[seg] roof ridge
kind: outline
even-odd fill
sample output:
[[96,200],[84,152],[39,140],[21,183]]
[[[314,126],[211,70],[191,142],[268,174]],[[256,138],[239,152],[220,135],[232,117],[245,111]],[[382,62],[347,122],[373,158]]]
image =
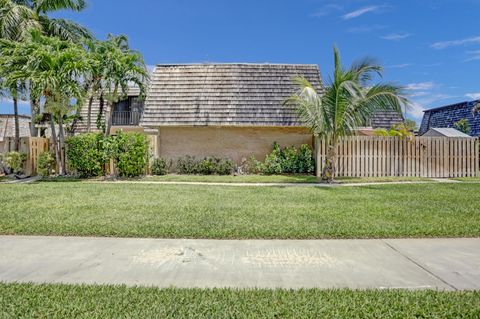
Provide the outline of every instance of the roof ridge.
[[256,66],[306,66],[313,67],[313,66],[318,68],[318,64],[310,63],[272,63],[266,62],[262,63],[242,62],[200,62],[196,63],[195,62],[191,63],[159,63],[155,65],[164,67],[167,66],[213,66],[217,65],[221,66],[226,65],[244,65],[249,66],[247,65]]

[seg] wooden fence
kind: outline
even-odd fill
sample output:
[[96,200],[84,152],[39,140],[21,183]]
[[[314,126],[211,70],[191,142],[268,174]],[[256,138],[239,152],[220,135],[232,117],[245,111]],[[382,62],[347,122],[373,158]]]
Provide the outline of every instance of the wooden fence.
[[[403,139],[396,137],[348,137],[341,140],[337,148],[336,177],[376,177],[401,176],[443,178],[460,177],[471,177],[478,176],[479,170],[479,140],[472,138],[420,137],[409,139]],[[320,176],[325,160],[327,151],[325,142],[317,138],[316,143],[316,161],[321,165],[317,165],[317,176]]]
[[[43,152],[47,152],[49,149],[49,139],[45,138],[33,137],[26,137],[20,139],[20,152],[26,154],[27,154],[27,159],[24,165],[24,170],[26,175],[35,175],[37,171],[37,166],[39,155]],[[7,138],[5,141],[5,145],[2,151],[6,153],[15,150],[14,138]]]

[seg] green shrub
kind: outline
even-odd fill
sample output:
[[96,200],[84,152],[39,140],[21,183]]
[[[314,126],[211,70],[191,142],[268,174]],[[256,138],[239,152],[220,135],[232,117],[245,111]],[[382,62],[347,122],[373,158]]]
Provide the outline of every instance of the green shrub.
[[3,159],[4,164],[11,172],[15,174],[19,174],[23,173],[23,165],[27,158],[27,155],[23,153],[15,152],[8,152],[10,153],[6,153]]
[[211,157],[207,157],[197,163],[196,170],[197,174],[208,175],[230,175],[233,171],[235,165],[232,160],[225,158]]
[[269,175],[278,174],[310,174],[314,172],[314,164],[313,153],[311,149],[308,145],[303,145],[298,149],[294,147],[286,147],[282,149],[278,143],[274,143],[273,148],[271,153],[267,155],[263,163],[258,161],[252,157],[246,164],[246,169],[248,173],[260,173]]
[[68,161],[69,167],[73,169],[82,177],[91,177],[104,175],[104,165],[109,161],[108,150],[107,152],[109,141],[102,134],[94,133],[89,133],[66,138],[66,156]]
[[235,168],[235,164],[231,159],[227,158],[221,158],[217,163],[216,174],[219,175],[228,175],[232,174]]
[[177,165],[176,169],[179,174],[188,174],[186,175],[193,174],[197,174],[197,167],[198,161],[194,158],[196,157],[192,156],[186,155],[188,156],[179,157],[177,160]]
[[37,171],[38,175],[45,177],[47,177],[51,175],[52,171],[54,171],[55,167],[55,160],[53,156],[52,156],[50,152],[42,152],[39,156],[37,166]]
[[155,158],[152,164],[152,175],[156,175],[161,176],[159,175],[164,175],[168,174],[169,169],[169,165],[168,165],[166,160],[162,158],[157,158],[156,160]]
[[177,159],[177,165],[176,169],[179,174],[184,174],[189,175],[193,174],[210,175],[228,175],[232,173],[235,167],[235,165],[231,159],[225,158],[211,157],[207,157],[201,160],[197,160],[195,157],[187,155]]
[[114,159],[120,176],[129,177],[136,177],[145,174],[148,162],[148,150],[149,152],[147,137],[145,134],[130,132],[127,133],[119,132],[116,136],[112,137],[115,146],[114,151]]

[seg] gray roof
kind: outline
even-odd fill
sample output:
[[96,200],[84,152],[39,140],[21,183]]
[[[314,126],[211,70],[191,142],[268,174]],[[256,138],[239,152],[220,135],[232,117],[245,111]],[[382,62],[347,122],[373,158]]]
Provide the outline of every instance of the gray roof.
[[[0,142],[3,142],[6,138],[11,137],[15,137],[15,122],[14,115],[6,114],[0,114]],[[28,137],[31,135],[30,128],[30,124],[31,120],[30,116],[24,115],[19,115],[19,119],[20,137]]]
[[141,123],[143,127],[171,126],[301,126],[293,108],[282,105],[286,98],[293,94],[295,89],[292,80],[295,76],[304,76],[320,90],[321,81],[318,65],[266,64],[185,64],[181,65],[157,65],[153,73]]
[[[452,128],[431,128],[423,135],[426,136],[433,135],[437,136],[454,137],[468,138],[472,137],[456,129]],[[436,132],[433,134],[431,133]]]
[[397,112],[393,111],[377,111],[373,116],[370,121],[371,127],[375,129],[389,129],[396,125],[400,124],[404,122],[404,119],[402,115]]

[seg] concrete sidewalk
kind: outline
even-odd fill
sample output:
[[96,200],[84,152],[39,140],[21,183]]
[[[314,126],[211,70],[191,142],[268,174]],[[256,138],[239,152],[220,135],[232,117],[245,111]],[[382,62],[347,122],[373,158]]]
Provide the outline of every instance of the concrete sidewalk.
[[241,241],[207,240],[126,239],[110,238],[43,237],[0,236],[0,281],[9,282],[119,284],[167,287],[173,286],[177,287],[300,288],[396,288],[419,289],[462,290],[480,289],[480,239],[408,239],[386,240],[245,240]]

